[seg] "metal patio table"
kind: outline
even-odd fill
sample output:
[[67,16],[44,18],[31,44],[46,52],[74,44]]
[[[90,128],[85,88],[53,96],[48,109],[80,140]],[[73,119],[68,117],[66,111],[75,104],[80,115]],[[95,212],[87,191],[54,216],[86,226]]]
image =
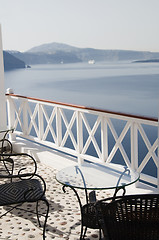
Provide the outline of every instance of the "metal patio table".
[[[126,190],[125,188],[139,180],[139,173],[132,171],[126,167],[118,164],[114,164],[108,163],[103,165],[96,163],[92,163],[87,161],[80,165],[76,165],[64,168],[58,172],[56,176],[56,180],[63,185],[63,190],[65,193],[65,188],[67,187],[71,188],[74,192],[78,200],[80,206],[81,214],[81,232],[80,239],[84,239],[88,225],[84,224],[83,217],[83,207],[79,195],[77,191],[78,189],[82,189],[85,191],[86,205],[91,203],[96,202],[96,197],[95,190],[107,190],[114,189],[114,198],[118,191],[122,189],[124,195]],[[85,232],[83,228],[85,225]],[[95,228],[99,228],[98,226]]]

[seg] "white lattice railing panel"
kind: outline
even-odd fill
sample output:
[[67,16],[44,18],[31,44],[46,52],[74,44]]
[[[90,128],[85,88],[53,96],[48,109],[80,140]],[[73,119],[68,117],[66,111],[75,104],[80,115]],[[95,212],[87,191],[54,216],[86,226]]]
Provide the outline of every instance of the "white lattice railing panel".
[[100,116],[99,118],[98,116],[93,126],[92,125],[92,129],[84,113],[81,113],[81,117],[82,117],[83,124],[85,127],[87,131],[87,138],[83,147],[81,154],[83,154],[84,155],[87,151],[91,143],[92,143],[93,146],[96,152],[97,156],[101,159],[101,150],[99,146],[99,142],[98,144],[97,141],[95,137],[95,133],[96,133],[99,126],[101,122]]
[[[8,113],[9,125],[15,128],[15,134],[20,135],[26,138],[75,156],[79,161],[88,160],[104,163],[105,162],[110,162],[121,163],[141,173],[141,179],[157,185],[158,181],[159,164],[158,155],[158,124],[157,119],[153,119],[110,112],[65,104],[24,97],[12,94],[7,95],[8,107]],[[148,173],[149,168],[152,168],[155,173],[156,174]]]
[[109,155],[108,160],[108,162],[111,162],[113,157],[117,151],[119,149],[127,166],[129,167],[131,166],[130,161],[124,148],[122,144],[122,142],[125,136],[131,125],[130,126],[130,122],[127,122],[124,128],[120,134],[119,137],[111,121],[111,119],[107,119],[108,125],[113,136],[115,141],[115,144],[112,150]]
[[32,110],[30,107],[28,103],[26,103],[27,105],[26,107],[27,111],[26,113],[28,117],[27,133],[27,135],[33,135],[34,133],[34,136],[38,137],[39,135],[38,120],[37,122],[38,116],[38,104],[35,104],[34,107],[32,105]]
[[[47,139],[47,138],[49,134],[49,132],[52,138],[52,140],[56,145],[57,141],[57,138],[55,129],[53,127],[55,124],[52,122],[56,121],[56,108],[52,108],[48,110],[48,109],[45,108],[45,105],[41,104],[40,106],[41,110],[41,114],[39,114],[39,121],[42,117],[43,121],[41,128],[42,128],[41,133],[42,133],[41,136],[42,141],[48,140]],[[51,113],[50,111],[51,109]]]
[[73,147],[74,150],[77,150],[77,142],[74,135],[76,133],[73,133],[72,128],[76,120],[76,112],[74,111],[71,117],[72,118],[68,120],[68,119],[63,109],[61,108],[59,110],[60,112],[60,116],[62,120],[63,134],[61,144],[61,145],[59,146],[64,147],[68,139],[69,138]]
[[23,102],[24,101],[21,101],[17,102],[19,101],[13,101],[13,99],[10,101],[12,101],[11,103],[14,110],[14,116],[15,120],[14,124],[14,128],[17,129],[17,128],[21,131],[23,131],[24,128],[22,116],[23,105],[24,107]]

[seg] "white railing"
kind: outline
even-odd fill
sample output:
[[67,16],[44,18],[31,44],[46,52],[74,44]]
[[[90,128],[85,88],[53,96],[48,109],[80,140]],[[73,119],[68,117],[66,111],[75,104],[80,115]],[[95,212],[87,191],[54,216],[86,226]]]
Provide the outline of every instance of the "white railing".
[[[140,179],[156,186],[159,187],[159,172],[158,149],[158,120],[153,118],[147,118],[138,116],[112,112],[102,110],[67,104],[32,98],[11,94],[6,94],[8,110],[8,125],[15,128],[14,134],[58,150],[77,157],[80,164],[83,160],[95,161],[99,163],[112,162],[121,163],[140,173]],[[153,169],[153,173],[148,172]]]

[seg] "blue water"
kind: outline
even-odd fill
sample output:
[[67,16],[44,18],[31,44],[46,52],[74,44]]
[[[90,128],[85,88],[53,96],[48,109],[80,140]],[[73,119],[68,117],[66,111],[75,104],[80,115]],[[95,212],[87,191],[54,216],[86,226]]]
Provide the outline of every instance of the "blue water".
[[109,110],[142,115],[156,117],[158,116],[159,79],[159,63],[142,63],[120,62],[115,62],[111,63],[105,62],[90,65],[87,63],[43,65],[32,65],[30,69],[21,69],[5,72],[5,88],[12,88],[15,94],[17,94],[51,100],[100,108]]
[[[158,117],[159,78],[159,63],[144,63],[118,62],[112,63],[97,63],[94,65],[90,65],[87,63],[50,65],[34,65],[29,69],[22,69],[6,72],[5,73],[5,87],[13,89],[15,94],[51,100],[100,108],[108,110],[155,117]],[[157,169],[153,161],[150,161],[145,167],[143,172],[155,176],[157,175]],[[146,147],[139,134],[139,162],[141,162],[147,153]],[[157,137],[157,131],[153,127],[149,127],[145,130],[152,145]],[[129,132],[122,143],[130,160],[131,157],[130,150],[130,132]],[[124,163],[120,151],[118,151],[113,160],[115,163]],[[113,137],[110,131],[109,136],[109,154],[115,143]],[[91,144],[87,153],[96,156],[97,154],[93,146]],[[119,135],[123,128],[122,123],[118,121],[116,129]],[[97,131],[95,136],[100,148],[101,144],[100,131]],[[84,132],[84,144],[88,137],[87,129]],[[71,147],[72,145],[71,141],[69,141],[65,144]],[[52,138],[48,135],[48,141],[52,141]],[[92,115],[89,124],[93,123]],[[72,129],[74,133],[76,139],[76,130]],[[70,117],[68,113],[66,117]]]

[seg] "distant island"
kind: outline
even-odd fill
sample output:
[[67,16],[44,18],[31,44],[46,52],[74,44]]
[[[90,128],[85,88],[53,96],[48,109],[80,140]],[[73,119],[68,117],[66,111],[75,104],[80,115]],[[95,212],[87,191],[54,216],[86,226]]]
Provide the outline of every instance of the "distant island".
[[133,61],[135,63],[155,63],[153,62],[159,63],[159,59],[149,59],[145,60],[141,60]]
[[[89,63],[89,61],[93,59],[94,62],[105,61],[121,61],[144,62],[158,62],[159,58],[159,52],[138,51],[128,50],[108,50],[89,48],[80,48],[68,45],[69,44],[58,43],[55,42],[46,44],[34,47],[29,50],[25,52],[13,51],[7,51],[7,53],[16,58],[16,59],[11,59],[9,56],[10,61],[7,60],[7,56],[4,54],[5,69],[9,68],[10,69],[15,67],[19,68],[36,64],[59,64],[72,63],[85,62]],[[17,62],[17,58],[21,62]],[[13,60],[14,64],[10,64]]]
[[6,71],[15,69],[20,68],[25,68],[25,62],[19,59],[5,51],[3,51],[4,65],[4,70]]

